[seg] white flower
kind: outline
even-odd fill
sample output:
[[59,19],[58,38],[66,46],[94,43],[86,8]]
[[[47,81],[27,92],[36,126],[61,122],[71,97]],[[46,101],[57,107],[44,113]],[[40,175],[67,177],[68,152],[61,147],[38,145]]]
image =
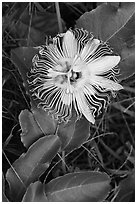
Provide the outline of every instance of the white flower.
[[48,110],[56,119],[63,121],[68,121],[72,117],[72,113],[76,112],[78,118],[84,115],[86,119],[90,122],[94,124],[95,120],[95,115],[98,115],[107,105],[109,101],[111,93],[113,93],[123,88],[119,83],[118,85],[116,76],[118,75],[119,71],[118,67],[116,67],[120,61],[120,57],[113,54],[112,50],[111,50],[107,44],[97,39],[94,39],[93,35],[82,29],[76,29],[73,31],[69,30],[65,33],[57,35],[53,40],[52,44],[48,44],[40,47],[39,54],[34,56],[33,61],[33,65],[29,74],[28,75],[28,81],[32,94],[35,98],[39,100],[38,106],[41,106],[44,110]]

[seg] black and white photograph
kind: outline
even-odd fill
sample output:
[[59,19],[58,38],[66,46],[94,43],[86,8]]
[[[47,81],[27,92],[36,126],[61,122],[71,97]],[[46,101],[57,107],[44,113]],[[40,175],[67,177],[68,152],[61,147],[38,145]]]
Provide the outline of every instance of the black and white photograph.
[[94,2],[90,1],[62,2],[43,1],[39,2],[10,2],[2,1],[2,8],[2,174],[2,202],[119,202],[135,202],[135,2]]

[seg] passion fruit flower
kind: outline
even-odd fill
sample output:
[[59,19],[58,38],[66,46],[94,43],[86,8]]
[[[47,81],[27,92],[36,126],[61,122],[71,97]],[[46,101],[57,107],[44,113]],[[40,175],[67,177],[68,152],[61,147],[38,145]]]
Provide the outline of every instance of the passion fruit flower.
[[72,116],[72,113],[76,113],[78,120],[83,114],[89,122],[95,124],[95,116],[100,114],[101,111],[106,107],[110,100],[111,94],[113,97],[115,92],[123,88],[119,83],[118,85],[117,75],[119,74],[119,70],[117,66],[120,61],[120,56],[116,56],[106,43],[94,38],[92,34],[85,30],[81,29],[77,29],[73,30],[69,29],[66,33],[59,34],[52,39],[52,43],[44,45],[39,47],[39,54],[35,55],[32,61],[33,65],[28,75],[28,81],[32,95],[36,99],[38,99],[38,107],[42,107],[42,109],[47,110],[53,115],[56,120],[68,122]]

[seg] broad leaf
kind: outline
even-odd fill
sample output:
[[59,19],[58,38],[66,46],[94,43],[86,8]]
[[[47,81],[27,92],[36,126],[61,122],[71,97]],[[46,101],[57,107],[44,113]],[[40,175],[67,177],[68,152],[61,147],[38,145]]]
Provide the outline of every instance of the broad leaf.
[[134,17],[135,9],[135,3],[133,2],[123,2],[119,3],[119,5],[116,3],[106,3],[102,4],[95,9],[90,12],[87,12],[82,16],[80,18],[77,22],[76,26],[80,28],[82,27],[90,32],[92,32],[95,37],[101,40],[108,42],[110,46],[114,49],[114,53],[115,52],[121,56],[121,61],[119,65],[121,69],[121,74],[119,78],[121,80],[125,79],[134,74],[134,43],[135,21],[135,15]]
[[[107,41],[122,31],[122,29],[126,27],[126,26],[131,20],[134,15],[135,11],[135,5],[133,2],[129,3],[121,2],[118,7],[116,2],[112,5],[111,3],[104,3],[99,6],[95,9],[90,12],[87,12],[82,15],[78,20],[76,26],[78,27],[82,27],[90,32],[92,32],[95,37],[101,40],[106,41]],[[130,25],[131,26],[128,32],[133,35],[134,31],[134,28]],[[128,33],[124,33],[123,36],[123,38],[128,37]],[[117,6],[117,7],[113,6],[116,4]]]
[[48,202],[47,198],[45,193],[44,186],[41,182],[37,181],[37,182],[30,184],[30,186],[28,187],[26,192],[24,196],[23,197],[22,202]]
[[76,119],[76,115],[74,115],[68,123],[61,123],[58,130],[58,133],[57,133],[61,141],[62,146],[61,144],[62,149],[64,149],[69,143],[74,133],[75,129]]
[[34,143],[30,147],[26,153],[21,155],[19,159],[18,159],[13,163],[12,168],[8,169],[6,176],[10,189],[10,198],[14,201],[19,201],[21,200],[23,195],[30,183],[35,182],[44,171],[48,168],[51,161],[57,153],[60,147],[60,141],[58,137],[59,136],[51,135],[50,136],[46,136],[41,138]]
[[128,47],[125,43],[125,48],[123,44],[123,50],[122,48],[121,55],[122,59],[119,65],[121,71],[120,72],[121,75],[120,75],[119,79],[122,80],[127,78],[131,76],[135,73],[135,48],[134,46],[130,47]]
[[77,148],[78,148],[89,138],[90,134],[90,126],[88,121],[83,117],[84,118],[82,118],[75,123],[74,133],[73,134],[70,141],[69,142],[65,149],[65,150],[70,152],[71,151]]
[[66,176],[59,177],[53,180],[45,186],[45,191],[49,202],[95,202],[102,201],[105,199],[109,192],[110,188],[110,179],[107,174],[98,172],[86,171],[88,172],[71,173],[64,175]]
[[51,117],[51,116],[47,114],[44,110],[36,108],[33,107],[32,112],[32,114],[30,111],[26,110],[21,111],[20,115],[19,116],[19,122],[22,130],[21,137],[21,141],[23,142],[24,146],[28,148],[29,146],[39,138],[43,136],[53,134],[55,133],[56,125],[54,121]]
[[11,55],[11,59],[15,65],[17,67],[20,74],[23,80],[26,90],[27,91],[28,91],[27,74],[27,72],[31,69],[32,63],[32,59],[37,53],[38,55],[38,49],[31,47],[19,47],[21,48],[17,48],[13,50],[12,49]]
[[42,133],[41,129],[38,126],[32,113],[27,110],[23,110],[23,112],[22,110],[19,116],[19,121],[21,128],[22,131],[21,136],[21,140],[25,147],[27,147],[27,148],[35,141],[44,134]]
[[66,124],[61,124],[59,127],[59,129],[58,134],[61,140],[62,144],[62,149],[64,149],[68,152],[69,152],[75,149],[80,147],[88,138],[89,137],[90,129],[89,123],[84,117],[79,120],[76,120],[76,116],[72,117],[71,121]]

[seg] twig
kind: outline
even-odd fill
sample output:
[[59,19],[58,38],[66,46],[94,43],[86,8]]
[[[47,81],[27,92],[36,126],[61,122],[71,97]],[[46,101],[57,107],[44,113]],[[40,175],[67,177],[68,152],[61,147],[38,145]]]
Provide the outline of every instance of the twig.
[[[67,166],[65,162],[65,151],[62,151],[62,159],[61,157],[62,163],[62,167],[63,173],[66,173],[66,166]],[[69,169],[68,166],[67,168]]]
[[63,32],[63,28],[62,25],[60,12],[59,3],[57,2],[55,2],[55,5],[57,17],[59,29],[59,32],[62,33]]
[[26,189],[26,186],[16,171],[10,162],[7,156],[4,151],[2,151],[4,156],[5,156],[6,159],[12,170],[15,174],[16,176],[22,184],[25,189]]

